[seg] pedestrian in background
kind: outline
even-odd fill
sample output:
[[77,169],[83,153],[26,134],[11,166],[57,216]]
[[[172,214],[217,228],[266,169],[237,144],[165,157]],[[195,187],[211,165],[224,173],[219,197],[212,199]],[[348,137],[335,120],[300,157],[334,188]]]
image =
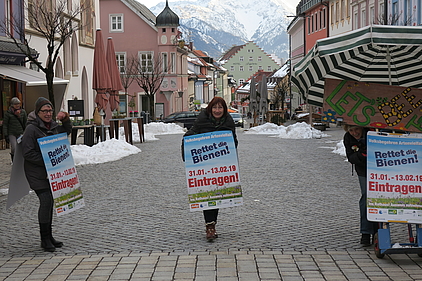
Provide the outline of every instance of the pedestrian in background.
[[26,111],[22,108],[22,104],[18,97],[13,97],[10,101],[10,105],[9,109],[5,112],[4,116],[3,127],[3,134],[5,137],[6,142],[10,144],[11,153],[10,151],[11,158],[12,164],[17,144],[17,140],[24,132],[27,120],[27,115]]
[[[220,97],[214,97],[205,109],[201,111],[193,125],[183,136],[187,136],[217,131],[227,130],[232,131],[236,149],[238,144],[234,121],[228,111],[227,105],[224,99]],[[218,237],[215,227],[218,215],[218,209],[211,209],[209,210],[204,210],[203,212],[206,228],[206,240],[213,240]],[[182,157],[184,158],[183,140],[182,142]]]
[[369,246],[372,244],[371,235],[373,236],[376,232],[378,228],[378,223],[368,221],[367,216],[367,144],[366,142],[368,129],[360,126],[346,125],[343,126],[346,132],[343,140],[348,161],[353,165],[358,176],[361,192],[361,197],[359,201],[360,213],[360,227],[361,239],[360,243],[364,246]]
[[41,242],[41,246],[45,251],[54,252],[57,247],[62,247],[63,243],[54,239],[52,235],[52,223],[54,203],[47,173],[42,154],[37,139],[48,136],[66,132],[69,136],[71,132],[72,127],[68,112],[59,112],[56,118],[61,121],[62,125],[53,120],[53,106],[47,98],[39,97],[35,104],[35,110],[28,115],[28,123],[22,139],[22,149],[24,161],[24,169],[30,188],[34,190],[38,197],[40,204],[38,212],[38,220],[40,228]]

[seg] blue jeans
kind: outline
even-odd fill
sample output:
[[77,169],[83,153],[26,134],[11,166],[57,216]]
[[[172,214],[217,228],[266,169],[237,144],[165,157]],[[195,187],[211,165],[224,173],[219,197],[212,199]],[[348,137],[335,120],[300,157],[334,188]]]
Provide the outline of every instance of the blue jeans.
[[366,204],[367,200],[367,178],[363,176],[358,176],[361,190],[361,197],[359,201],[360,213],[360,233],[365,234],[375,234],[378,228],[378,223],[375,222],[371,222],[367,220],[367,208]]

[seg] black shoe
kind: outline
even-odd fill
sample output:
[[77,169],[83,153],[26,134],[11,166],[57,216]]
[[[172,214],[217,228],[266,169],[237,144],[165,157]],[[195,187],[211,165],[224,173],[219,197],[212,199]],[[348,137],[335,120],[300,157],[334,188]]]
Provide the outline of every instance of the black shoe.
[[360,243],[364,246],[368,246],[372,245],[371,240],[371,235],[369,234],[362,234],[361,240]]
[[52,243],[50,240],[51,239],[42,239],[41,243],[41,247],[46,251],[50,252],[54,252],[56,249],[56,248]]
[[61,248],[63,246],[63,242],[55,240],[52,236],[50,240],[53,245],[57,248]]

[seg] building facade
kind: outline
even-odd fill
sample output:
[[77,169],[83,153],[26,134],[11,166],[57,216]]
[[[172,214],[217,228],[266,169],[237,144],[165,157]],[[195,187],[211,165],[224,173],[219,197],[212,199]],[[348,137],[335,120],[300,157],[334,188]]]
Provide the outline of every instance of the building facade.
[[[121,74],[125,76],[125,70],[132,59],[138,60],[144,71],[153,71],[164,78],[152,101],[155,108],[155,116],[150,116],[155,119],[164,117],[175,111],[187,110],[189,97],[188,92],[187,58],[188,48],[179,42],[180,34],[178,30],[179,22],[178,16],[169,8],[168,3],[163,11],[157,17],[142,4],[134,0],[100,0],[101,14],[101,25],[104,38],[113,37],[116,55]],[[122,113],[133,110],[149,112],[150,100],[138,83],[134,80],[124,90],[120,91],[120,109]],[[153,69],[159,63],[161,69]]]
[[266,53],[253,42],[249,42],[245,44],[240,46],[234,46],[225,53],[218,61],[223,67],[229,71],[229,73],[237,83],[239,87],[242,83],[247,81],[253,74],[259,71],[271,72],[280,68],[280,66]]

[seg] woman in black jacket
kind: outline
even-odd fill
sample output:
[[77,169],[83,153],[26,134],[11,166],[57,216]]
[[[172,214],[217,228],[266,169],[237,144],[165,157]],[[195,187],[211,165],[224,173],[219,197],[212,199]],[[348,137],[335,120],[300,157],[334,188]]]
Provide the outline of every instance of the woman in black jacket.
[[[219,97],[214,97],[210,102],[205,110],[202,110],[198,116],[192,127],[186,132],[184,136],[188,136],[198,134],[206,133],[215,131],[219,131],[228,130],[233,132],[233,136],[236,148],[238,143],[236,133],[235,125],[233,120],[231,116],[228,112],[227,104],[223,98]],[[212,240],[218,237],[215,228],[216,222],[217,224],[218,209],[212,209],[208,210],[203,211],[206,227],[206,237],[208,240]],[[182,157],[184,156],[183,151],[183,141],[182,144]]]
[[361,197],[359,201],[360,213],[360,222],[361,244],[368,246],[372,244],[371,239],[371,235],[374,235],[377,229],[377,223],[368,221],[367,218],[367,205],[366,207],[367,199],[367,149],[366,138],[368,130],[364,127],[358,126],[345,125],[344,129],[346,132],[343,140],[348,161],[353,164],[358,177],[361,190]]
[[39,97],[35,104],[35,110],[28,115],[28,120],[26,129],[22,138],[22,151],[24,159],[24,168],[25,174],[31,189],[33,189],[39,198],[40,204],[38,212],[38,219],[40,228],[41,242],[41,246],[45,251],[54,252],[57,247],[62,247],[63,243],[54,239],[52,235],[52,220],[54,203],[52,193],[42,155],[37,139],[48,136],[65,132],[70,135],[72,127],[68,112],[58,112],[57,119],[61,121],[63,125],[60,125],[52,119],[53,113],[53,106],[47,98]]

